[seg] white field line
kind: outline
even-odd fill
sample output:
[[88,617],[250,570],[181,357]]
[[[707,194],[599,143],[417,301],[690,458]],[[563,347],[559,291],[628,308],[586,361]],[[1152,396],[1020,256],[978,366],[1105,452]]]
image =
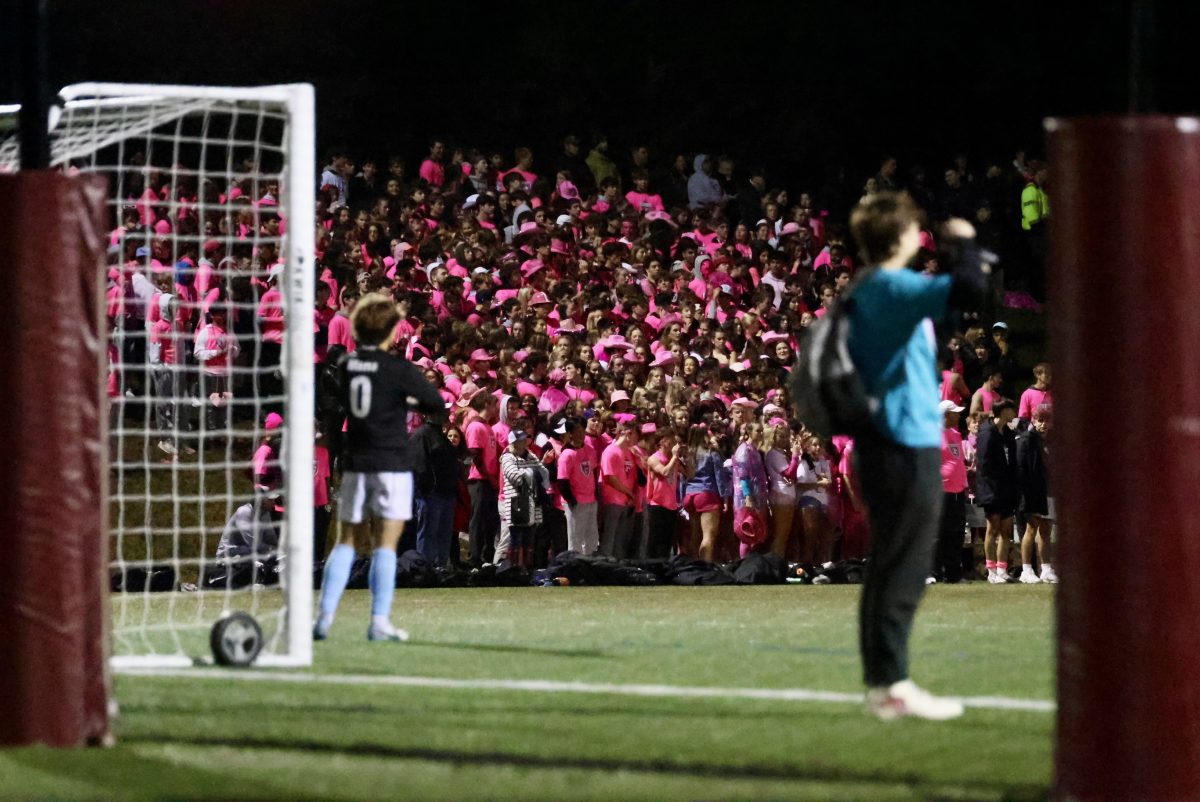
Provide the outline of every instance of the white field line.
[[[332,674],[203,668],[176,669],[120,668],[115,672],[122,676],[167,677],[186,679],[213,679],[325,685],[419,687],[464,690],[491,690],[548,693],[604,694],[649,697],[717,698],[850,704],[863,704],[863,694],[814,690],[680,686],[649,684],[619,684],[533,680],[463,679],[411,676]],[[987,696],[959,698],[964,705],[971,708],[1049,713],[1057,708],[1053,701]]]

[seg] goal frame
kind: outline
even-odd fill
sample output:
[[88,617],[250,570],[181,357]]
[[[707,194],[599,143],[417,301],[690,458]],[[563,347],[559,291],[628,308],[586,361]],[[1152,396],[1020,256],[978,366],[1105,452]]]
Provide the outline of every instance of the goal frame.
[[[255,665],[266,667],[306,667],[312,664],[313,575],[312,571],[313,485],[312,465],[314,446],[314,388],[313,337],[315,277],[315,99],[312,84],[289,84],[254,87],[225,87],[87,82],[66,86],[58,93],[63,107],[51,107],[49,124],[51,136],[62,119],[62,108],[78,111],[115,102],[149,102],[169,100],[272,102],[285,107],[288,117],[284,168],[280,176],[286,183],[286,206],[289,224],[283,252],[286,281],[283,291],[286,323],[281,363],[286,367],[285,390],[289,413],[281,449],[287,501],[287,544],[281,555],[286,558],[286,599],[285,632],[281,642],[286,644],[286,652],[259,655]],[[196,659],[184,654],[112,655],[109,662],[114,670],[129,669],[176,668],[198,664]],[[61,167],[75,156],[69,153],[52,155],[51,167]],[[98,141],[95,150],[112,143]]]

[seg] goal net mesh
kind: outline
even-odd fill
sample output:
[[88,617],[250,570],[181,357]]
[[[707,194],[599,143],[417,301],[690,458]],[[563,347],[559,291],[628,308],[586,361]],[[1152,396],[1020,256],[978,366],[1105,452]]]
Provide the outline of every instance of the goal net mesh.
[[[232,90],[91,84],[67,88],[51,116],[53,167],[106,176],[109,186],[107,294],[110,416],[110,537],[114,660],[134,665],[183,664],[209,655],[208,630],[225,613],[244,610],[264,628],[263,663],[304,664],[310,659],[306,641],[310,617],[313,464],[311,279],[313,172],[311,148],[311,102],[296,104],[297,87]],[[13,132],[0,141],[0,171],[17,169],[20,143]]]

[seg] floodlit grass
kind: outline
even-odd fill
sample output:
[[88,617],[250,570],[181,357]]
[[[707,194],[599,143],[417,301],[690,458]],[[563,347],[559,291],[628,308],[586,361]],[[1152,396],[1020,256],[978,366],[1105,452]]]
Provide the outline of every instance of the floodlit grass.
[[[725,699],[648,698],[617,695],[330,685],[124,676],[115,683],[121,707],[116,748],[75,752],[27,749],[0,754],[0,799],[811,799],[1042,799],[1049,782],[1051,714],[972,709],[959,721],[878,723],[855,705]],[[855,625],[857,587],[777,587],[398,590],[395,619],[413,634],[409,644],[366,643],[369,594],[349,592],[330,640],[316,644],[315,673],[511,679],[860,691]],[[913,678],[940,693],[1052,699],[1051,587],[974,585],[931,588],[918,618],[913,643]]]

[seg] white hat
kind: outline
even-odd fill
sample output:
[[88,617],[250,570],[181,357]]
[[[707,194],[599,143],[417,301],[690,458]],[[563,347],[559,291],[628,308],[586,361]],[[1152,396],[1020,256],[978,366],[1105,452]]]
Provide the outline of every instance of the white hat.
[[468,196],[464,202],[462,208],[465,210],[474,207],[477,203],[479,198],[479,194],[473,194]]
[[939,412],[944,415],[946,413],[951,411],[956,412],[962,412],[965,408],[956,404],[951,400],[946,399],[940,402],[938,406]]
[[570,223],[573,220],[569,214],[562,214],[557,217],[555,222],[557,226],[562,226]]

